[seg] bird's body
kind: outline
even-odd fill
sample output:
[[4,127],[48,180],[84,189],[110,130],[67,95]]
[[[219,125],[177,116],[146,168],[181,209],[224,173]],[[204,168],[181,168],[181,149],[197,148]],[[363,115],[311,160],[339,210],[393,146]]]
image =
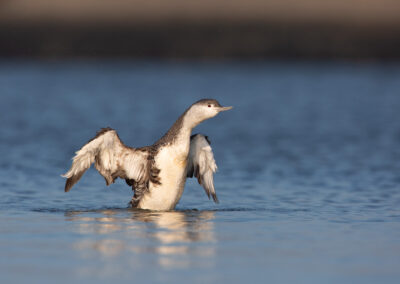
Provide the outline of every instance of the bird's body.
[[173,146],[171,147],[163,147],[155,158],[155,166],[161,169],[169,169],[164,171],[160,171],[159,177],[162,182],[160,185],[151,183],[149,185],[149,193],[142,198],[139,203],[139,208],[148,208],[162,210],[170,210],[174,208],[178,202],[182,194],[186,180],[186,176],[187,154]]
[[90,141],[77,152],[70,170],[63,176],[68,178],[65,187],[65,192],[69,190],[80,178],[93,162],[96,168],[105,179],[108,185],[114,182],[116,178],[124,178],[134,191],[134,195],[131,201],[132,207],[154,210],[174,210],[182,195],[187,177],[195,176],[203,186],[208,196],[212,196],[215,202],[218,202],[213,183],[213,174],[217,169],[208,138],[200,134],[191,135],[193,128],[203,121],[216,115],[221,111],[227,110],[232,107],[221,107],[216,100],[205,99],[197,102],[187,109],[164,136],[151,146],[136,148],[127,147],[120,140],[115,130],[108,128],[103,129]]

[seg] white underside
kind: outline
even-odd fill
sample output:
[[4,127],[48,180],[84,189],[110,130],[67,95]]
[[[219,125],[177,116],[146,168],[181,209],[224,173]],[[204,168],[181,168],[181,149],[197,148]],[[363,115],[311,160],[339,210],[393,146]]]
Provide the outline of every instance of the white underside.
[[150,183],[149,188],[149,193],[144,195],[139,203],[138,208],[144,209],[164,211],[165,210],[173,210],[181,197],[184,189],[186,178],[186,168],[188,155],[186,151],[181,152],[183,149],[171,146],[162,148],[155,158],[156,167],[161,170],[159,175],[161,183],[160,185]]

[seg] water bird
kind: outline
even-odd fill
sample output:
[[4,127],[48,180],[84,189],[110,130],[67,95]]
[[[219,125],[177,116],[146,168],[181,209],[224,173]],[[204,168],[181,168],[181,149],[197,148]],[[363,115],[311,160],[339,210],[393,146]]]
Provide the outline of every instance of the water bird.
[[181,115],[164,136],[152,145],[138,148],[128,147],[123,143],[114,129],[110,128],[104,128],[99,131],[96,136],[75,153],[70,170],[62,176],[67,178],[65,185],[65,192],[69,191],[73,185],[77,183],[84,173],[94,163],[96,169],[105,179],[107,185],[112,184],[118,178],[125,179],[126,183],[131,186],[134,193],[129,205],[135,208],[154,210],[174,210],[182,195],[187,177],[196,177],[200,185],[202,185],[209,199],[212,197],[215,203],[219,202],[214,188],[213,175],[216,171],[217,167],[208,137],[202,134],[192,134],[192,130],[202,122],[215,116],[220,112],[229,110],[233,107],[222,107],[216,99],[203,99],[194,103]]

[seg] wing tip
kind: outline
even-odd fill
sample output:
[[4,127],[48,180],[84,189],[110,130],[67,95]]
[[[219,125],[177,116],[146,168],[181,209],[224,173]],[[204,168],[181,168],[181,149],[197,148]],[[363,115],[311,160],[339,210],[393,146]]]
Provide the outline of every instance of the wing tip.
[[214,193],[212,193],[212,197],[215,203],[218,204],[219,204],[219,201],[217,195]]
[[66,192],[70,191],[71,187],[73,186],[71,178],[68,178],[65,185],[64,192]]
[[71,176],[72,177],[67,178],[64,189],[64,192],[68,192],[79,180],[81,178],[85,171],[81,171]]

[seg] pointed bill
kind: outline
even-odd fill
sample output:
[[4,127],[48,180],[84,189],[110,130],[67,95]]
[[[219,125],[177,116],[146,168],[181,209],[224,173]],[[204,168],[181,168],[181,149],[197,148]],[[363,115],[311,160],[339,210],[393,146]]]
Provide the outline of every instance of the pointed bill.
[[222,112],[220,111],[225,111],[229,110],[233,108],[232,106],[228,106],[226,107],[219,107],[219,111]]

